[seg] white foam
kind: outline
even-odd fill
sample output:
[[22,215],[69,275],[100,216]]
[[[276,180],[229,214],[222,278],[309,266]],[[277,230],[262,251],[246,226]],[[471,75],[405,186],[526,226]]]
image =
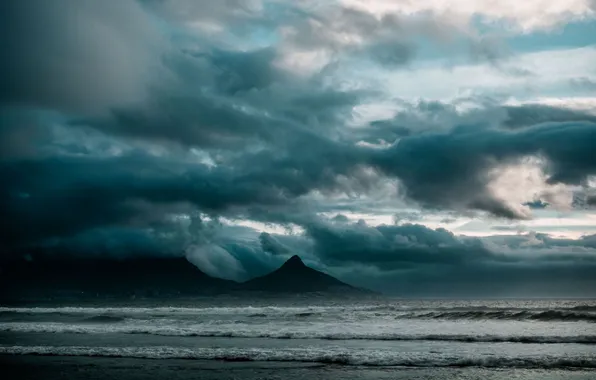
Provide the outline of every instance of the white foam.
[[319,306],[297,307],[279,307],[275,306],[257,307],[250,306],[242,307],[155,307],[148,308],[144,307],[52,307],[34,307],[30,308],[22,307],[0,307],[0,312],[5,312],[35,314],[50,314],[55,313],[60,314],[111,314],[113,313],[131,315],[142,314],[154,315],[152,314],[179,314],[202,315],[206,314],[227,315],[236,315],[269,314],[273,315],[286,314],[341,312],[353,310],[372,310],[384,306],[365,305],[363,306]]
[[223,324],[218,321],[181,325],[173,325],[166,320],[159,324],[149,320],[130,320],[122,323],[104,324],[75,324],[48,322],[40,323],[12,322],[0,323],[0,332],[39,333],[105,334],[109,333],[132,334],[142,334],[164,336],[251,338],[290,339],[356,340],[403,341],[438,341],[498,343],[503,342],[526,343],[543,343],[558,344],[565,343],[596,344],[596,335],[506,335],[484,334],[431,334],[422,332],[415,334],[407,334],[391,331],[389,326],[370,326],[359,324],[353,325],[345,324],[339,327],[326,324],[319,325],[308,323],[301,326],[295,325],[257,325]]
[[235,316],[272,318],[281,317],[327,317],[344,320],[375,317],[387,318],[410,319],[481,320],[485,319],[504,320],[576,321],[596,322],[596,306],[590,305],[567,307],[548,308],[520,307],[457,306],[447,307],[441,307],[436,304],[423,305],[393,304],[361,304],[357,305],[331,306],[261,306],[225,307],[0,307],[0,313],[84,315],[111,315],[141,317],[146,316],[217,316],[226,317]]

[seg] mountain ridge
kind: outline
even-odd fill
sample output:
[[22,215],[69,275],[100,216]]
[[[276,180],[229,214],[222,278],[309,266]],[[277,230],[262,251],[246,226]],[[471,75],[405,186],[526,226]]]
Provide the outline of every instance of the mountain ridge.
[[8,292],[22,296],[50,297],[60,295],[68,297],[100,295],[104,297],[130,297],[179,296],[212,293],[218,293],[231,287],[235,282],[210,276],[206,274],[183,257],[120,258],[40,258],[33,260],[19,260],[0,263],[0,285],[2,285],[2,297],[6,298]]
[[264,292],[283,293],[296,293],[329,292],[333,293],[346,291],[360,293],[365,291],[353,286],[339,280],[332,276],[307,266],[298,255],[294,255],[277,269],[265,275],[251,279],[241,284],[244,290]]
[[373,293],[345,283],[329,275],[307,266],[298,255],[293,255],[278,268],[265,275],[256,277],[241,283],[208,275],[184,257],[116,258],[44,258],[33,260],[19,260],[0,262],[0,298],[4,299],[12,297],[22,298],[85,297],[123,298],[148,297],[169,297],[232,294],[251,292],[276,294],[301,293]]

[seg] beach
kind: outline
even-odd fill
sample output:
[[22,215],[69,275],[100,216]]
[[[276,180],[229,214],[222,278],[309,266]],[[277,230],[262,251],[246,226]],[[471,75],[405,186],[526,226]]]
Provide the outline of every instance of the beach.
[[168,305],[167,301],[130,305],[86,304],[82,306],[8,306],[0,308],[0,356],[4,370],[16,379],[107,378],[137,379],[144,378],[259,379],[263,378],[372,379],[418,379],[441,378],[472,379],[592,379],[596,373],[596,302],[588,300],[386,300],[366,301],[252,300],[243,299],[210,304],[206,301],[194,304]]
[[148,379],[216,379],[221,380],[244,379],[248,380],[265,379],[285,379],[289,380],[310,378],[319,379],[387,379],[406,380],[448,379],[477,380],[517,379],[524,380],[538,379],[549,380],[594,380],[594,372],[585,370],[495,369],[473,368],[389,368],[348,367],[339,365],[280,364],[261,362],[239,363],[181,360],[177,359],[159,360],[121,358],[55,357],[20,356],[16,357],[1,355],[0,360],[4,379],[43,379],[48,380],[71,379],[123,379],[127,380]]

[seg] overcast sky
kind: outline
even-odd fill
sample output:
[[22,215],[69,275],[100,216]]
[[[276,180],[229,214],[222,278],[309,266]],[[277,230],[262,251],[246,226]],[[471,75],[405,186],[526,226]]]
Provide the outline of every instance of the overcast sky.
[[401,295],[596,296],[596,2],[592,0],[287,0],[50,0],[0,1],[0,213],[0,250],[3,257],[50,255],[91,256],[182,255],[211,275],[242,281],[269,271],[297,253],[306,263],[349,282]]

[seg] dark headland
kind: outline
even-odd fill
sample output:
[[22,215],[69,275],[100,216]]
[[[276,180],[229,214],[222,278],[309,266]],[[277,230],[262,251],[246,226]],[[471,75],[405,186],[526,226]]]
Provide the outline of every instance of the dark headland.
[[306,266],[298,256],[293,256],[279,268],[268,274],[242,283],[209,276],[184,258],[91,259],[38,259],[30,261],[22,260],[0,263],[0,300],[36,299],[121,298],[139,297],[144,298],[168,298],[251,293],[284,294],[323,293],[349,295],[357,295],[372,294],[372,292],[349,285],[327,274]]
[[331,276],[316,270],[305,265],[298,255],[294,255],[288,260],[278,269],[266,275],[252,279],[242,284],[242,289],[249,291],[284,293],[323,292],[362,292],[363,290],[347,284]]

